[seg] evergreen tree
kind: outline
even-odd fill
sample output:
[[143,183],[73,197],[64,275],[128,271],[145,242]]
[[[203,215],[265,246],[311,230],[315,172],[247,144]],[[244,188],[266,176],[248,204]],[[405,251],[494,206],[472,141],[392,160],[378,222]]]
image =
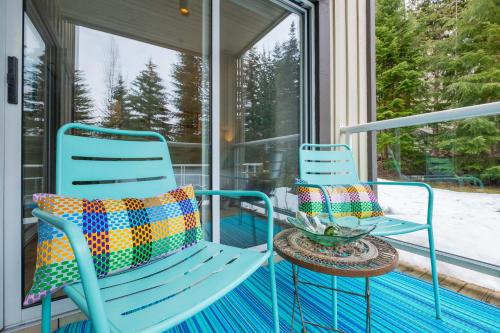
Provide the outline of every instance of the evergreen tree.
[[117,80],[116,85],[113,87],[111,97],[109,103],[107,107],[107,114],[104,123],[105,127],[113,128],[126,129],[132,129],[137,127],[133,125],[133,121],[127,97],[127,89],[125,83],[121,74],[119,74]]
[[[500,4],[498,0],[415,0],[407,7],[402,0],[378,0],[376,13],[377,81],[377,97],[378,119],[385,119],[425,112],[432,112],[457,107],[486,103],[500,100]],[[390,130],[380,133],[378,137],[378,148],[382,156],[386,156],[388,145],[397,144],[401,149],[401,156],[410,172],[415,172],[414,167],[425,164],[425,154],[453,159],[457,174],[480,176],[485,182],[500,183],[500,117],[483,117],[456,122],[429,125],[432,135],[416,135],[414,129],[402,128],[397,136]]]
[[150,59],[145,69],[141,71],[131,84],[131,90],[128,99],[131,109],[132,118],[135,129],[144,130],[151,130],[161,133],[169,140],[174,139],[171,122],[172,118],[172,114],[167,107],[167,97],[162,80],[156,70],[157,66]]
[[376,53],[377,57],[376,66],[377,119],[380,120],[406,116],[425,111],[422,104],[423,83],[422,79],[424,74],[421,68],[422,60],[422,51],[419,45],[420,41],[411,16],[406,14],[405,4],[403,0],[378,0],[376,11]]
[[[415,11],[411,14],[416,17],[417,27],[418,33],[421,37],[424,52],[423,65],[425,73],[425,81],[426,83],[424,101],[425,105],[425,112],[430,112],[444,110],[450,108],[450,101],[445,92],[446,85],[445,82],[449,81],[450,71],[443,69],[443,64],[449,61],[449,53],[443,50],[443,42],[453,42],[456,40],[457,20],[462,12],[466,2],[465,0],[424,0],[418,2]],[[439,132],[439,126],[433,125],[434,129]]]
[[449,61],[443,64],[443,68],[453,74],[447,84],[446,90],[453,107],[472,105],[491,102],[500,100],[500,0],[469,0],[459,18],[457,24],[456,38],[444,41],[444,45]]
[[[444,61],[440,62],[441,69],[447,74],[444,84],[443,94],[450,102],[450,107],[458,107],[492,102],[500,100],[500,4],[498,0],[469,0],[456,18],[452,19],[455,23],[454,38],[442,39],[441,44]],[[478,176],[500,164],[500,117],[482,117],[457,122],[452,126],[452,130],[443,131],[437,139],[439,148],[453,155],[459,173],[466,173]]]
[[38,135],[43,135],[45,128],[46,101],[45,82],[45,56],[44,54],[34,59],[37,59],[32,63],[27,62],[33,58],[25,56],[24,77],[23,105],[24,119],[23,124],[25,134]]
[[242,107],[245,119],[245,137],[246,141],[262,139],[265,137],[265,131],[270,123],[265,120],[262,114],[260,84],[263,83],[259,81],[262,76],[260,72],[262,68],[261,55],[254,46],[246,54],[242,60],[242,74],[240,79],[242,87]]
[[201,57],[185,53],[180,53],[178,63],[174,65],[172,76],[173,77],[174,93],[173,103],[177,109],[175,135],[177,141],[186,142],[201,142],[202,128],[202,76]]
[[276,43],[274,46],[272,53],[272,58],[274,61],[278,61],[279,60],[283,57],[283,53],[282,46],[280,43]]
[[75,70],[74,76],[73,87],[73,114],[76,121],[82,123],[91,125],[95,123],[92,113],[94,107],[92,99],[90,96],[90,89],[86,83],[83,72],[79,70]]
[[[423,51],[421,47],[421,42],[415,22],[408,8],[406,8],[404,0],[378,0],[376,10],[376,85],[377,119],[381,120],[407,116],[425,112],[424,93],[424,72],[422,68]],[[405,143],[401,148],[401,159],[408,159],[404,164],[411,164],[411,158],[421,153],[418,149],[411,129],[403,128],[396,136],[394,131],[385,131],[379,134],[378,149],[383,159],[387,159],[389,155],[389,147],[394,144]]]
[[276,75],[276,128],[275,135],[280,136],[299,132],[300,98],[300,54],[299,45],[296,34],[295,22],[291,22],[288,41],[284,42],[280,49],[281,57],[275,59]]
[[107,113],[111,112],[110,107],[113,107],[113,97],[115,89],[117,85],[120,74],[120,59],[119,48],[115,38],[111,36],[109,38],[109,43],[105,50],[105,55],[103,63],[104,67],[104,82],[105,86],[104,103],[106,109],[104,110],[105,118]]
[[258,51],[254,46],[243,57],[240,81],[242,93],[241,107],[245,117],[245,137],[247,141],[262,139],[295,133],[299,132],[300,96],[300,50],[294,21],[290,27],[288,40],[282,43],[276,43],[272,53]]
[[[270,138],[276,136],[275,129],[271,124],[276,124],[277,112],[277,95],[276,74],[275,61],[268,52],[262,52],[260,61],[261,66],[257,76],[259,84],[259,88],[258,93],[260,101],[259,107],[260,109],[259,113],[261,116],[263,124],[263,128],[261,130],[263,138]],[[289,114],[288,117],[294,117],[294,114]]]

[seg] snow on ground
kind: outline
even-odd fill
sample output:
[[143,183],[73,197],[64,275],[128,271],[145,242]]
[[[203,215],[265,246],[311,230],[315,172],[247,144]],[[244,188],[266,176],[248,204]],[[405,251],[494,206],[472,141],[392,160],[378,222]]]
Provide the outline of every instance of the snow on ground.
[[[434,189],[434,215],[433,224],[436,249],[469,258],[493,264],[500,265],[500,194],[476,193],[459,192],[439,189]],[[393,186],[379,186],[378,191],[379,201],[386,214],[396,218],[417,222],[426,223],[426,213],[427,197],[426,190],[422,188]],[[438,267],[439,272],[451,276],[495,290],[500,290],[500,279],[456,266],[439,262]],[[275,200],[278,207],[287,208],[293,211],[297,211],[297,198],[286,188],[279,188]],[[425,257],[406,252],[400,250],[400,260],[424,268],[430,269],[429,259]],[[392,237],[419,245],[428,246],[427,231],[419,231],[410,234],[394,236]]]

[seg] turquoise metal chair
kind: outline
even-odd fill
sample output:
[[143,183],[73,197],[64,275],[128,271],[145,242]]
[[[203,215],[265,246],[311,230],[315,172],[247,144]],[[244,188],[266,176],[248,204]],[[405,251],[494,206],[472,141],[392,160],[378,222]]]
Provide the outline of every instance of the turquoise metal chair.
[[484,184],[479,178],[467,175],[459,176],[455,173],[454,165],[452,160],[448,158],[431,157],[426,153],[426,174],[420,175],[407,175],[403,174],[400,163],[391,148],[388,146],[388,156],[393,167],[400,179],[406,181],[420,181],[432,183],[433,182],[455,183],[461,187],[466,184],[479,187],[480,189],[484,189]]
[[426,181],[457,183],[458,186],[462,187],[466,184],[479,187],[480,189],[484,189],[484,184],[479,178],[472,176],[468,175],[464,175],[460,176],[456,174],[455,169],[455,163],[452,158],[442,157],[436,157],[430,156],[427,152],[426,157]]
[[[320,189],[326,198],[330,198],[324,186],[360,183],[356,170],[352,152],[348,145],[340,144],[304,144],[300,146],[299,159],[300,178],[310,184],[300,184],[300,186],[307,186]],[[432,224],[433,200],[433,190],[429,185],[421,182],[363,182],[364,184],[375,185],[402,186],[411,186],[424,188],[428,192],[427,213],[427,223],[423,224],[387,217],[386,216],[366,219],[365,224],[374,224],[377,226],[371,234],[377,236],[386,236],[404,234],[427,229],[428,235],[434,295],[436,318],[441,318],[438,276],[436,261]],[[330,205],[326,205],[328,214],[332,220],[333,216]],[[334,294],[334,306],[336,309],[336,297]],[[335,277],[332,282],[335,288],[336,282]]]
[[[159,261],[131,270],[100,279],[97,278],[90,252],[83,234],[75,224],[37,209],[33,211],[34,216],[51,224],[66,234],[74,251],[82,281],[66,286],[63,290],[90,319],[94,332],[102,333],[113,332],[162,332],[182,322],[209,306],[239,285],[267,261],[270,274],[270,309],[274,323],[274,332],[279,332],[276,286],[272,247],[273,225],[273,208],[269,198],[259,191],[220,191],[202,190],[195,193],[200,196],[256,197],[265,202],[268,214],[267,252],[257,252],[204,241]],[[91,199],[100,198],[149,197],[177,188],[167,145],[164,137],[154,132],[116,130],[77,124],[67,124],[59,129],[57,139],[56,188],[57,194]],[[42,333],[50,332],[51,310],[51,296],[46,296],[42,302]],[[69,132],[75,130],[82,132],[99,133],[113,137],[107,138],[75,135]],[[126,140],[116,140],[117,136]]]

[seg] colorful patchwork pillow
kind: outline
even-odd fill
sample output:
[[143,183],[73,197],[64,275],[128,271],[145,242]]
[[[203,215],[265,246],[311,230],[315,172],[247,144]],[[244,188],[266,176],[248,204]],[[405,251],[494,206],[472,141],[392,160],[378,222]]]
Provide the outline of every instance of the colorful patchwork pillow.
[[[344,185],[326,186],[325,189],[330,199],[331,209],[334,217],[354,216],[358,218],[365,218],[383,216],[383,211],[378,202],[375,194],[369,185],[357,184]],[[327,208],[325,205],[325,199],[322,191],[318,188],[313,188],[305,186],[300,186],[300,184],[307,184],[307,182],[298,179],[296,189],[298,195],[299,211],[303,212],[311,216],[314,216],[320,213],[327,213]]]
[[[194,191],[192,186],[184,186],[152,198],[141,199],[127,198],[119,200],[93,200],[79,199],[49,194],[34,194],[34,200],[40,209],[65,219],[70,223],[74,223],[80,227],[88,243],[98,277],[103,277],[115,272],[139,266],[192,245],[202,239],[202,232],[199,213]],[[65,285],[75,282],[80,279],[75,257],[65,234],[44,221],[39,221],[36,269],[33,285],[25,300],[24,305],[34,304],[49,293],[53,293]]]

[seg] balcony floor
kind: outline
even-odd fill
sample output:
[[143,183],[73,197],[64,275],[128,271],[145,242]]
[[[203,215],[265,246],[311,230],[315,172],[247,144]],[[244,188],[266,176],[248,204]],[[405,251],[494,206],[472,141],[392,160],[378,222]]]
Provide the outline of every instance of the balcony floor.
[[[443,288],[441,293],[443,320],[435,320],[432,285],[428,282],[400,272],[394,272],[389,274],[371,279],[372,332],[500,332],[500,308]],[[268,271],[266,267],[262,267],[245,282],[225,297],[198,315],[169,331],[170,332],[240,332],[270,332],[272,326],[269,296]],[[238,246],[249,246],[264,241],[266,228],[265,223],[258,218],[259,223],[250,223],[250,215],[244,213],[244,223],[238,223],[239,216],[232,216],[224,218],[221,224],[223,242]],[[306,320],[322,323],[327,325],[331,325],[331,292],[308,286],[301,286],[301,299]],[[291,266],[288,262],[282,261],[276,264],[276,272],[281,331],[290,332],[291,311],[293,300],[293,287],[291,277]],[[339,327],[346,332],[364,332],[365,304],[362,298],[339,293]],[[338,278],[339,288],[363,293],[364,279]],[[301,269],[301,279],[327,285],[331,277]],[[324,330],[309,326],[307,332],[324,332]],[[300,325],[296,320],[293,332],[300,332]],[[247,244],[240,244],[242,239],[247,239],[249,235],[253,235]]]
[[[441,289],[443,320],[434,319],[432,286],[427,282],[397,271],[371,280],[372,332],[451,332],[455,333],[492,332],[500,332],[500,308],[468,297],[446,289]],[[269,300],[268,267],[262,267],[245,282],[233,291],[204,311],[167,332],[172,333],[203,332],[239,332],[270,332],[272,327]],[[305,319],[330,325],[331,292],[307,286],[302,286],[300,290]],[[291,281],[291,264],[283,261],[276,265],[276,272],[280,313],[281,332],[289,332],[291,315],[293,288]],[[346,332],[364,332],[364,321],[365,311],[364,300],[358,297],[339,294],[339,327]],[[364,279],[338,278],[339,288],[362,292],[364,284]],[[330,277],[302,269],[300,278],[322,284],[329,284]],[[88,324],[80,322],[71,325],[79,332],[90,332]],[[324,332],[324,330],[309,326],[307,332]],[[296,321],[293,332],[300,332],[300,324]],[[68,332],[69,327],[61,332]]]
[[[429,283],[398,272],[394,272],[385,276],[373,278],[371,282],[372,320],[372,332],[500,332],[500,308],[493,306],[446,289],[441,290],[443,313],[443,320],[435,320],[434,315],[434,304],[432,296],[432,287]],[[246,282],[233,292],[197,316],[175,328],[170,332],[267,332],[271,329],[269,304],[268,271],[264,266]],[[330,324],[330,291],[305,286],[300,288],[305,319]],[[339,327],[346,332],[364,332],[364,299],[347,295],[339,295]],[[285,261],[276,265],[276,272],[280,310],[280,323],[282,332],[288,332],[291,315],[293,287],[291,281],[291,265]],[[339,288],[362,292],[364,284],[363,279],[339,278]],[[314,280],[319,283],[328,284],[330,280],[328,276],[301,269],[301,277],[307,280]],[[308,332],[323,332],[313,327],[308,327]],[[294,331],[300,332],[300,326],[296,323]]]
[[[372,332],[500,332],[500,308],[493,306],[442,288],[443,320],[434,319],[432,287],[429,283],[398,272],[394,272],[385,276],[373,278],[371,283],[372,307]],[[267,268],[263,267],[241,286],[209,308],[188,321],[171,330],[171,332],[268,332],[271,328],[269,303],[268,272]],[[306,319],[329,324],[331,300],[329,291],[305,286],[301,288],[302,302]],[[364,299],[347,295],[339,295],[339,327],[346,332],[364,332]],[[292,301],[291,265],[285,261],[276,265],[281,328],[282,332],[288,332],[291,315]],[[362,279],[339,278],[339,288],[362,292],[364,283]],[[301,278],[325,284],[329,283],[330,277],[301,269]],[[310,326],[309,333],[322,331]],[[295,331],[300,332],[300,327],[296,322]]]

